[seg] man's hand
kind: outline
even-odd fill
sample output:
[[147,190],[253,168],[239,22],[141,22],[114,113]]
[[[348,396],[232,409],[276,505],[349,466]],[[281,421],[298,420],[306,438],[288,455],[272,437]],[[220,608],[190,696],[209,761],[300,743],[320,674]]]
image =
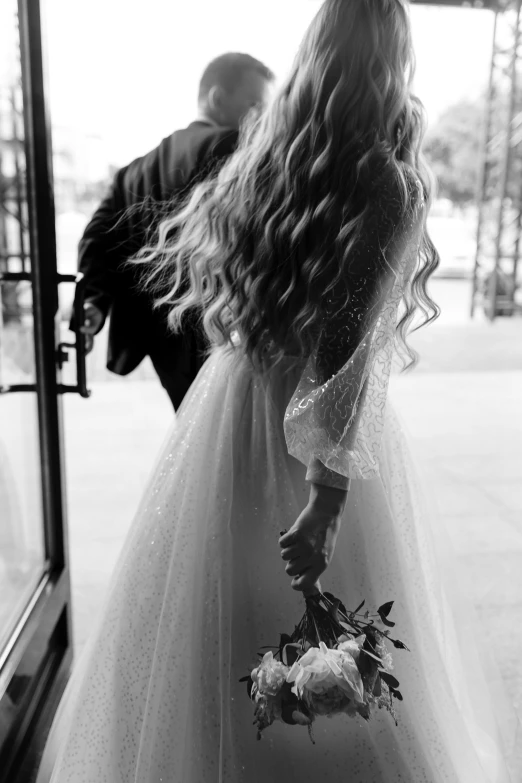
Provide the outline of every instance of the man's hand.
[[80,328],[80,332],[85,335],[86,352],[90,353],[94,344],[94,336],[100,329],[104,320],[104,316],[101,310],[97,306],[90,302],[86,302],[84,305],[84,325]]

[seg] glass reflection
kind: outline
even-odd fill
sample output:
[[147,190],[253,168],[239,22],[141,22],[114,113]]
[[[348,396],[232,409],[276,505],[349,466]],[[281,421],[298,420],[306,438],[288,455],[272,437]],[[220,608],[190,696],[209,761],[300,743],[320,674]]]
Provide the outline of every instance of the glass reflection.
[[[12,385],[35,383],[35,371],[31,282],[22,276],[30,272],[27,195],[26,190],[23,114],[17,8],[16,0],[4,0],[0,6],[0,274],[3,278],[0,287],[0,391]],[[44,562],[44,550],[37,403],[35,392],[0,393],[0,652],[8,640],[41,575]]]

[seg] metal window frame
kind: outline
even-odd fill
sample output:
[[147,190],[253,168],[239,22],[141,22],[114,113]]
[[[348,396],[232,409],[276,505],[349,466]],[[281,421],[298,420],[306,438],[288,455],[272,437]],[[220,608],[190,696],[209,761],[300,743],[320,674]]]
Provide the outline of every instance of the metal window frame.
[[[476,251],[473,268],[470,313],[472,318],[480,306],[491,323],[499,316],[512,316],[522,313],[522,306],[517,300],[520,243],[522,238],[522,110],[521,75],[522,61],[521,45],[522,39],[522,0],[514,0],[495,9],[495,15],[489,81],[486,100],[483,137],[477,198],[478,214],[476,234]],[[504,116],[500,131],[494,124],[497,116]],[[493,218],[487,212],[494,212]]]
[[24,103],[25,144],[30,224],[31,279],[33,288],[36,376],[42,480],[43,514],[46,566],[39,583],[4,653],[0,675],[0,709],[4,700],[9,699],[12,715],[9,732],[0,746],[0,783],[28,783],[36,769],[53,713],[67,681],[72,660],[70,588],[65,492],[63,434],[60,389],[57,377],[57,346],[58,288],[50,122],[46,98],[40,0],[18,0]]

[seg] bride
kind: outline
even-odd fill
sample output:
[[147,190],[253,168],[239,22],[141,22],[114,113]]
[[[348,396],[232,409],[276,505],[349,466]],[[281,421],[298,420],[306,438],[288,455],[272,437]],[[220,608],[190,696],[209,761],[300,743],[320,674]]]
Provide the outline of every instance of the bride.
[[[177,329],[198,310],[213,349],[183,404],[125,544],[99,625],[74,673],[53,726],[45,765],[53,783],[306,783],[323,779],[337,783],[497,783],[508,779],[501,754],[493,700],[470,643],[465,649],[442,581],[400,427],[385,400],[394,348],[411,364],[416,360],[405,339],[416,312],[427,322],[438,314],[425,286],[439,259],[426,231],[431,179],[421,159],[422,107],[411,91],[413,57],[409,21],[404,0],[326,0],[306,33],[289,76],[270,107],[249,124],[238,150],[214,179],[199,185],[183,208],[161,225],[156,247],[142,252],[157,298],[171,305],[170,320]],[[293,628],[305,609],[301,593],[312,591],[321,575],[324,587],[354,607],[364,599],[371,608],[394,599],[394,621],[411,651],[396,652],[395,669],[405,700],[398,705],[398,726],[384,709],[367,722],[351,719],[317,720],[313,746],[305,729],[275,722],[258,743],[243,678],[259,649]]]

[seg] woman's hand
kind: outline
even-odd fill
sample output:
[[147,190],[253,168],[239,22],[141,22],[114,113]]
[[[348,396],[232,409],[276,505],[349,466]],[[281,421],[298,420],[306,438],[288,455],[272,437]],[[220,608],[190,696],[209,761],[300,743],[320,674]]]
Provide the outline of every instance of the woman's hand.
[[289,530],[282,535],[279,541],[282,551],[282,558],[287,561],[286,572],[292,579],[291,585],[293,589],[305,592],[312,592],[320,576],[328,568],[333,556],[337,537],[346,500],[346,491],[312,483],[309,503]]

